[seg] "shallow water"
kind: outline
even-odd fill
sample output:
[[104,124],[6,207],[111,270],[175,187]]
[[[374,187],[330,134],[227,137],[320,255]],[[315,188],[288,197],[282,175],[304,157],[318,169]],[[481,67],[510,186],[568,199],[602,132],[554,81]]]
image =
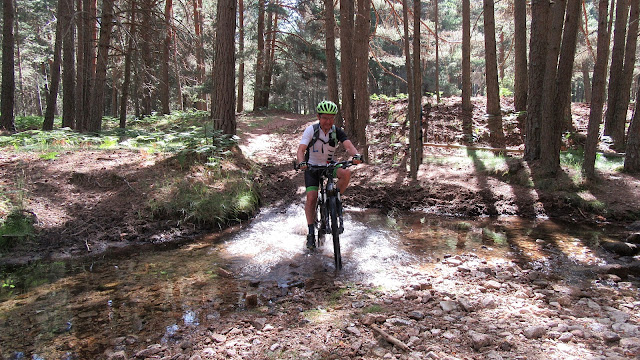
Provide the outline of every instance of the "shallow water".
[[243,311],[246,292],[261,292],[263,287],[275,287],[283,292],[312,278],[323,278],[345,282],[359,282],[385,288],[396,288],[408,283],[413,275],[447,257],[472,253],[484,259],[511,259],[541,271],[557,272],[570,283],[590,282],[593,277],[590,266],[606,263],[608,254],[598,251],[597,243],[615,235],[612,229],[568,226],[547,220],[530,221],[511,218],[470,220],[428,216],[421,214],[401,214],[383,215],[375,211],[351,210],[345,214],[345,231],[341,236],[343,270],[336,273],[333,263],[333,249],[330,239],[318,250],[310,252],[304,248],[306,229],[302,205],[295,204],[285,209],[265,209],[251,223],[224,237],[208,236],[195,243],[175,249],[131,253],[83,263],[38,264],[19,269],[11,274],[2,273],[0,295],[0,354],[1,358],[84,359],[104,357],[105,350],[142,348],[150,344],[178,341],[185,334],[229,312]]

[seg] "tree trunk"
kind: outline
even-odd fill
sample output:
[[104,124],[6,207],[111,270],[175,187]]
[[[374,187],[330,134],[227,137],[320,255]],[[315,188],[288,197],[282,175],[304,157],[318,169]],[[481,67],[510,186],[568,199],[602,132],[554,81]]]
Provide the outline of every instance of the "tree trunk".
[[[19,92],[18,96],[20,97],[19,104],[22,111],[22,115],[26,117],[26,105],[24,85],[23,75],[22,71],[21,52],[21,46],[19,38],[16,38],[14,43],[15,49],[15,67],[17,67],[18,75],[18,84]],[[14,34],[19,34],[19,21],[14,18]],[[13,1],[14,10],[17,6],[16,0]]]
[[[544,162],[543,167],[548,170],[548,173],[555,174],[560,168],[560,150],[563,130],[565,129],[566,119],[565,109],[570,108],[571,83],[577,42],[577,37],[580,20],[581,0],[569,0],[567,6],[565,23],[560,56],[557,73],[557,91],[554,101],[552,116],[549,120],[551,122],[549,139],[548,144],[544,139],[546,139],[543,132],[543,151],[541,158]],[[569,122],[572,113],[569,110]],[[544,150],[548,146],[549,152]]]
[[141,112],[143,116],[151,115],[152,109],[152,95],[151,90],[153,82],[151,78],[153,59],[150,47],[151,39],[151,32],[153,27],[151,15],[153,11],[153,0],[143,0],[141,7],[141,12],[142,16],[141,21],[140,32],[142,40],[141,43],[141,67],[138,73],[140,77],[141,98]]
[[462,109],[464,113],[463,116],[463,132],[467,142],[472,142],[472,118],[471,113],[473,109],[471,101],[471,95],[472,91],[471,82],[471,69],[470,60],[471,56],[470,17],[470,0],[462,0],[462,31],[463,29],[462,38]]
[[342,127],[343,123],[341,115],[338,88],[338,80],[336,58],[335,33],[335,25],[334,4],[333,0],[324,0],[325,12],[325,27],[326,41],[325,52],[327,60],[327,78],[328,97],[330,100],[337,104],[339,110],[336,116],[335,123],[338,127]]
[[[624,166],[624,170],[629,173],[636,173],[640,172],[640,107],[636,105],[632,119],[629,128]],[[636,93],[636,104],[640,104],[640,87]]]
[[620,88],[618,93],[618,97],[614,114],[612,137],[616,145],[616,149],[625,150],[625,135],[627,116],[629,105],[631,88],[636,57],[637,42],[638,36],[638,26],[640,6],[640,1],[631,1],[628,32],[625,50],[625,55],[622,76],[620,80]]
[[173,15],[173,0],[166,0],[165,5],[165,10],[164,14],[165,18],[165,34],[163,46],[161,69],[160,92],[160,97],[162,109],[162,114],[170,114],[170,97],[169,76],[171,47],[173,27],[172,21]]
[[[85,78],[86,74],[85,65],[85,47],[87,46],[85,38],[85,32],[86,24],[83,16],[79,15],[74,18],[76,23],[77,34],[76,57],[76,72],[75,95],[74,105],[75,109],[75,129],[80,132],[84,132],[86,128],[85,105],[84,99],[85,85]],[[77,0],[76,10],[78,14],[82,14],[84,9],[83,0]]]
[[435,81],[436,97],[437,103],[440,103],[440,93],[439,70],[439,49],[438,26],[438,0],[434,0],[434,19],[435,41],[435,54],[436,58],[435,67]]
[[404,46],[405,58],[405,64],[407,76],[408,100],[407,120],[409,124],[410,133],[409,138],[410,166],[410,176],[413,181],[417,180],[418,163],[415,160],[417,147],[416,136],[415,115],[414,117],[415,107],[414,105],[416,96],[415,97],[413,82],[413,66],[410,48],[410,39],[408,27],[409,22],[408,13],[408,0],[403,0],[402,4],[403,14]]
[[63,30],[61,18],[64,11],[62,9],[63,5],[61,0],[59,0],[57,6],[57,11],[58,17],[56,23],[56,27],[54,45],[54,57],[53,61],[50,65],[50,70],[51,74],[50,78],[51,82],[47,96],[47,104],[43,124],[42,130],[53,130],[54,122],[54,117],[56,110],[58,93],[60,81],[60,73]]
[[415,128],[416,148],[415,158],[417,163],[416,170],[423,161],[422,114],[422,86],[421,51],[421,37],[420,33],[421,21],[421,12],[422,6],[420,0],[414,0],[414,7],[413,11],[414,17],[413,52],[413,89],[415,102],[414,107]]
[[365,159],[368,159],[368,151],[366,141],[366,127],[369,121],[370,109],[370,102],[368,84],[369,62],[369,41],[371,21],[371,0],[358,0],[357,5],[357,11],[355,25],[354,51],[355,65],[354,91],[355,117],[353,130],[355,142]]
[[62,22],[63,36],[63,42],[62,46],[63,56],[63,108],[62,127],[75,128],[75,78],[74,33],[74,28],[72,18],[74,11],[74,7],[73,0],[60,0],[63,4],[61,8],[63,13],[59,15]]
[[504,133],[502,127],[502,120],[500,102],[497,63],[495,32],[494,7],[493,0],[483,0],[484,14],[485,55],[486,61],[485,65],[486,73],[486,82],[487,100],[486,111],[488,115],[488,125],[490,133],[490,142],[493,147],[502,147],[504,144]]
[[518,114],[518,125],[523,135],[525,130],[524,122],[526,118],[524,111],[526,111],[528,82],[527,71],[527,45],[526,22],[526,2],[523,0],[514,0],[514,44],[515,51],[514,76],[514,102],[515,110]]
[[244,111],[244,88],[245,66],[244,41],[244,0],[238,0],[238,52],[240,55],[240,62],[238,72],[238,84],[237,103],[236,110],[239,114]]
[[113,11],[114,0],[103,0],[102,7],[102,25],[100,28],[100,35],[98,45],[98,51],[94,85],[92,88],[92,95],[90,125],[87,131],[101,131],[102,120],[104,109],[104,99],[109,47],[111,38],[111,31],[113,24],[113,20],[114,16]]
[[15,10],[13,6],[13,0],[3,0],[3,25],[2,29],[3,33],[2,46],[2,80],[0,100],[1,101],[0,108],[0,128],[11,132],[15,132],[14,109],[15,87],[14,58],[14,35],[13,31],[15,14]]
[[217,18],[218,20],[216,38],[216,55],[214,63],[213,76],[214,92],[212,98],[212,117],[215,129],[222,130],[224,134],[236,135],[235,106],[235,46],[234,42],[235,38],[237,0],[219,0],[217,6]]
[[[629,10],[629,0],[618,0],[616,6],[616,15],[613,44],[611,59],[609,83],[607,103],[607,110],[605,116],[605,121],[604,134],[611,136],[614,143],[615,148],[622,150],[623,145],[624,129],[621,137],[618,129],[619,125],[615,122],[620,118],[616,117],[617,104],[620,99],[620,95],[622,91],[622,78],[624,70],[626,27]],[[625,111],[625,119],[626,117],[626,109]]]
[[341,111],[344,127],[348,134],[353,135],[353,130],[355,114],[354,89],[355,64],[354,59],[354,0],[340,0],[340,33],[341,55],[341,65],[340,69],[342,89],[342,104]]
[[134,38],[136,35],[136,0],[132,0],[131,3],[130,22],[129,37],[128,36],[127,50],[125,54],[125,61],[124,78],[122,88],[122,94],[120,104],[121,109],[120,110],[119,127],[123,129],[126,128],[127,104],[128,103],[131,75],[131,68],[134,49]]
[[264,36],[265,22],[265,0],[258,0],[257,47],[256,59],[255,80],[253,110],[256,111],[262,107],[262,92],[264,76],[265,48]]
[[[203,25],[202,6],[202,0],[193,0],[194,8],[194,28],[196,40],[195,51],[197,71],[196,72],[196,81],[198,85],[202,85],[204,83],[206,76],[203,39],[202,29]],[[197,110],[207,111],[207,104],[206,97],[202,91],[198,91],[195,107]]]
[[272,0],[273,2],[268,19],[269,21],[267,41],[265,48],[264,77],[261,96],[262,98],[261,103],[261,107],[268,108],[271,89],[273,71],[275,64],[275,43],[278,25],[278,12],[273,9],[280,7],[278,0]]
[[595,163],[596,151],[600,130],[600,126],[602,119],[606,82],[606,76],[609,51],[610,33],[608,29],[608,0],[600,0],[598,4],[598,22],[597,55],[593,74],[592,97],[589,119],[587,136],[585,144],[583,168],[585,175],[589,180],[595,178],[595,171],[594,167]]
[[558,121],[555,118],[556,109],[554,108],[558,92],[557,75],[558,77],[558,61],[562,40],[563,29],[567,0],[556,0],[551,6],[551,25],[548,30],[547,43],[547,55],[545,68],[543,93],[544,91],[542,110],[540,148],[540,162],[542,166],[539,174],[544,175],[554,176],[558,168],[556,161],[555,147],[556,125]]
[[527,107],[527,115],[525,127],[525,146],[524,159],[530,161],[539,159],[540,155],[540,138],[544,80],[547,49],[547,28],[550,5],[547,0],[532,0],[532,13],[529,61]]

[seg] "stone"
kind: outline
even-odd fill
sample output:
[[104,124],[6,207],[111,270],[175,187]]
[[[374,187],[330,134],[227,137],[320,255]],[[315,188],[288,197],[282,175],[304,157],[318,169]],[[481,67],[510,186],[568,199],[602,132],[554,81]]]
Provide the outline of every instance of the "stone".
[[226,336],[222,334],[214,333],[215,334],[211,335],[211,339],[215,342],[213,343],[222,343],[226,341],[227,339],[227,337]]
[[265,326],[267,319],[265,318],[256,318],[251,321],[251,324],[258,330],[262,330]]
[[616,342],[620,340],[620,336],[616,333],[611,331],[606,331],[608,332],[603,333],[602,337],[605,342],[609,343]]
[[547,330],[546,326],[541,326],[537,325],[539,326],[531,326],[527,328],[523,331],[524,336],[529,339],[534,339],[539,338],[546,334]]
[[447,313],[453,311],[457,308],[457,304],[453,301],[447,300],[445,301],[441,301],[440,304],[441,309]]
[[425,316],[423,312],[418,310],[414,310],[414,311],[409,312],[408,317],[415,320],[422,320]]
[[478,351],[483,347],[490,345],[491,341],[491,339],[488,335],[481,333],[480,333],[473,331],[469,331],[469,335],[471,339],[472,347],[474,350]]

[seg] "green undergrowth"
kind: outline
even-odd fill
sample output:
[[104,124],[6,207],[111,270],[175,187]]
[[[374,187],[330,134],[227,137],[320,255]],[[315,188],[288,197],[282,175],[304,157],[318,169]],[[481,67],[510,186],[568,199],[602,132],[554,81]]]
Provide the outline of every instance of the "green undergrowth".
[[[160,170],[147,198],[142,199],[148,206],[138,214],[142,217],[177,219],[181,223],[194,223],[205,227],[218,228],[246,219],[254,214],[259,205],[259,188],[253,180],[259,170],[238,151],[237,136],[224,135],[221,131],[214,130],[207,111],[176,112],[171,115],[155,115],[137,119],[128,119],[127,129],[120,129],[118,118],[104,118],[102,131],[95,133],[79,133],[67,128],[60,128],[60,119],[55,120],[56,129],[51,131],[41,131],[42,117],[16,118],[17,133],[0,137],[0,151],[30,152],[37,153],[40,159],[48,161],[58,161],[62,152],[92,150],[132,150],[141,154],[158,153],[167,154],[167,164],[178,170],[169,175]],[[19,223],[7,215],[20,208],[18,203],[2,196],[5,189],[0,189],[0,219],[9,232],[17,233],[21,232],[27,233],[26,229],[18,230]],[[12,191],[27,193],[25,184],[15,182]],[[11,237],[19,242],[22,237]]]

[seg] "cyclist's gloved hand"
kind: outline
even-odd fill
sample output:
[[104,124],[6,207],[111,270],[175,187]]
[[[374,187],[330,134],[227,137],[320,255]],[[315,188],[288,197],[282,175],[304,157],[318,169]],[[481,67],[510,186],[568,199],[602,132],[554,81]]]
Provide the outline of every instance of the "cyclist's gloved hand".
[[353,164],[359,164],[363,162],[362,156],[361,154],[357,154],[353,156],[352,161]]
[[308,169],[308,162],[304,161],[298,164],[298,169],[303,170],[303,171]]

